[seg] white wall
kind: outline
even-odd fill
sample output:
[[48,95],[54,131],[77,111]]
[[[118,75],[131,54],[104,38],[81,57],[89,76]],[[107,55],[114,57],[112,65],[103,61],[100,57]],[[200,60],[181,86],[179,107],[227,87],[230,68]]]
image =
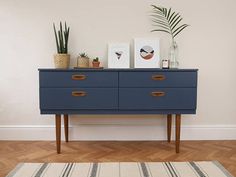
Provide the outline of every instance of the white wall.
[[[107,42],[131,42],[134,37],[160,37],[162,44],[162,57],[166,59],[169,42],[168,35],[157,33],[149,33],[152,28],[149,15],[152,3],[159,4],[167,7],[171,7],[182,14],[185,22],[192,25],[182,33],[177,40],[180,50],[180,61],[183,68],[199,68],[198,105],[197,115],[183,115],[183,123],[184,127],[182,136],[186,139],[236,139],[236,77],[236,19],[236,0],[219,1],[211,0],[200,1],[188,0],[111,0],[69,0],[65,1],[47,0],[34,1],[30,0],[0,0],[0,111],[0,139],[51,139],[54,135],[53,127],[54,123],[53,116],[40,115],[39,111],[38,78],[38,68],[54,67],[53,62],[53,55],[56,51],[52,23],[66,20],[71,29],[69,45],[72,58],[71,66],[75,63],[77,54],[84,51],[93,57],[98,56],[102,59],[103,65],[107,67]],[[72,118],[71,123],[74,127],[71,136],[76,139],[165,139],[165,129],[152,127],[165,125],[164,117],[155,115],[143,116],[139,115],[125,116],[104,115],[90,116],[86,115]]]

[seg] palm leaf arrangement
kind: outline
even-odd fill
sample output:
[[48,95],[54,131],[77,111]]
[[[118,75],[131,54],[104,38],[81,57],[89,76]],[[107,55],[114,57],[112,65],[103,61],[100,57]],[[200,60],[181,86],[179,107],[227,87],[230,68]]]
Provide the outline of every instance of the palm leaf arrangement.
[[152,32],[156,32],[158,31],[167,33],[171,35],[173,42],[177,35],[187,27],[189,26],[188,24],[184,24],[180,25],[180,24],[183,19],[180,14],[173,11],[172,10],[171,8],[167,9],[168,8],[159,7],[155,5],[151,5],[153,8],[152,15],[152,20],[154,24],[153,25],[157,28],[151,31]]

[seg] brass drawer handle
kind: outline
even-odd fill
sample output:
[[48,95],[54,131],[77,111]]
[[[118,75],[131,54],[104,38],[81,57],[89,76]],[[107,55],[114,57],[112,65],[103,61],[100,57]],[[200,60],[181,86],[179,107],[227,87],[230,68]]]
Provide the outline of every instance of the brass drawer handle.
[[151,92],[151,95],[154,97],[161,97],[165,96],[165,92],[159,91],[154,91],[156,92]]
[[85,80],[86,79],[86,75],[72,75],[72,80]]
[[72,91],[72,96],[77,97],[83,97],[87,95],[88,94],[84,91]]
[[152,80],[156,80],[161,81],[166,79],[164,75],[153,75],[152,78]]

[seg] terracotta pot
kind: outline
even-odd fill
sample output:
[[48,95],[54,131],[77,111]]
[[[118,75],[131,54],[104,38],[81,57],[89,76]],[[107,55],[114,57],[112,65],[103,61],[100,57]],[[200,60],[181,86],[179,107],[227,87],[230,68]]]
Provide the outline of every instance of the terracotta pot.
[[97,61],[93,61],[93,63],[92,61],[93,67],[98,68],[100,64],[99,60],[97,63]]
[[55,68],[58,68],[65,69],[69,68],[70,60],[70,55],[68,54],[55,54],[54,56],[54,60]]
[[78,57],[77,60],[77,67],[88,68],[89,66],[89,58],[85,57]]

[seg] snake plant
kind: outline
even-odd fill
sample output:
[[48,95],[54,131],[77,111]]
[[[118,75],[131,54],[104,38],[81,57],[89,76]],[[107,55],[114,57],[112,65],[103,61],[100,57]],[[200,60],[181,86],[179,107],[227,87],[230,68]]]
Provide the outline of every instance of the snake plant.
[[57,32],[54,22],[53,25],[55,35],[57,50],[58,54],[67,54],[68,52],[68,46],[69,32],[70,28],[68,27],[67,26],[66,21],[64,25],[64,31],[63,29],[61,21],[60,23],[60,28]]
[[172,11],[172,9],[170,8],[168,9],[163,7],[159,7],[155,5],[151,5],[153,8],[152,15],[152,20],[154,24],[153,25],[157,28],[153,30],[150,32],[154,32],[158,31],[167,33],[171,35],[173,42],[177,35],[187,27],[189,26],[188,24],[184,24],[180,25],[180,23],[183,19],[179,13]]

